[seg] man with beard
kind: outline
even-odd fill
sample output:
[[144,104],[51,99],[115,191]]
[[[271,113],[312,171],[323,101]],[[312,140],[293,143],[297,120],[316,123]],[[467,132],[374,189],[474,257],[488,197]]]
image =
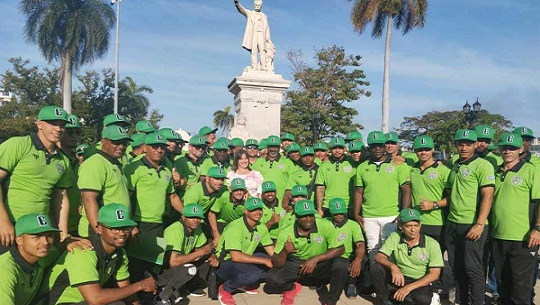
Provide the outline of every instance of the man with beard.
[[231,166],[230,159],[228,140],[223,138],[215,142],[212,146],[213,155],[205,159],[201,166],[201,179],[204,179],[204,175],[208,170],[210,168],[216,166],[222,168],[227,172],[229,171]]
[[[281,230],[277,239],[272,260],[273,267],[266,276],[265,292],[269,294],[283,294],[281,305],[290,305],[294,304],[295,297],[301,292],[302,286],[299,282],[312,284],[318,286],[322,285],[318,291],[323,304],[335,305],[339,298],[346,284],[349,262],[340,256],[344,253],[343,243],[339,241],[333,226],[328,220],[315,217],[316,211],[312,202],[308,200],[300,200],[295,204],[294,209],[296,220],[293,224]],[[328,281],[330,285],[330,292],[325,288]]]
[[495,169],[500,165],[503,161],[501,157],[496,155],[488,149],[489,146],[492,142],[494,137],[495,131],[491,126],[485,125],[478,125],[475,129],[477,136],[478,142],[477,140],[478,145],[475,152],[480,157],[490,162]]
[[313,148],[309,146],[301,147],[300,156],[301,156],[300,160],[301,162],[299,168],[289,174],[288,185],[284,196],[282,202],[282,207],[287,210],[291,197],[291,191],[293,186],[298,185],[306,186],[308,189],[308,198],[313,201],[315,200],[315,181],[319,167],[314,161],[314,152]]
[[269,231],[270,237],[274,240],[276,239],[279,231],[279,225],[281,218],[285,216],[286,210],[279,204],[279,200],[276,196],[276,184],[272,181],[264,181],[262,185],[262,195],[261,197],[264,204],[263,209],[263,214],[261,222],[265,224]]
[[72,173],[69,158],[57,148],[57,144],[61,139],[65,131],[65,126],[68,122],[67,112],[63,109],[55,106],[45,106],[40,111],[36,120],[37,132],[24,137],[13,137],[4,142],[0,146],[0,253],[6,252],[9,246],[15,242],[15,235],[14,224],[19,217],[31,213],[39,213],[54,216],[63,238],[68,235],[68,223],[69,201],[67,197],[67,190],[72,184]]
[[370,156],[369,161],[364,162],[358,166],[356,173],[354,210],[353,214],[355,219],[365,229],[369,257],[372,260],[385,239],[396,230],[396,221],[400,208],[408,208],[410,204],[410,170],[407,164],[393,165],[391,156],[387,153],[386,138],[383,132],[373,131],[368,134],[368,141]]
[[[220,303],[226,305],[232,305],[236,304],[231,293],[244,291],[250,294],[254,294],[258,293],[257,287],[260,281],[268,269],[273,267],[271,257],[274,253],[274,247],[266,227],[261,221],[264,203],[258,198],[251,197],[246,200],[245,204],[244,217],[233,221],[226,227],[220,239],[217,254],[220,259],[220,267],[217,274],[223,280],[223,284],[218,289]],[[266,253],[254,253],[259,246],[263,247]]]
[[207,147],[207,141],[205,137],[199,136],[194,136],[189,140],[188,153],[185,155],[174,160],[174,163],[177,171],[181,179],[186,179],[186,183],[181,186],[181,194],[186,191],[200,181],[201,181],[200,177],[202,173],[202,165],[207,157],[206,151]]
[[230,183],[230,191],[226,192],[220,199],[213,204],[208,215],[208,222],[212,230],[212,233],[215,239],[218,240],[225,227],[231,222],[242,217],[244,208],[245,201],[249,196],[244,180],[240,178],[234,178]]
[[[101,145],[101,149],[97,151],[82,164],[79,170],[79,175],[78,186],[81,191],[81,200],[84,207],[82,215],[79,224],[79,235],[85,237],[98,233],[97,223],[97,219],[99,207],[115,202],[126,206],[128,213],[130,210],[130,199],[127,185],[127,181],[123,173],[122,164],[118,161],[124,155],[126,148],[131,140],[125,128],[116,125],[112,125],[105,128],[102,133]],[[131,217],[129,213],[125,217]]]
[[342,198],[346,202],[348,207],[351,207],[350,198],[350,180],[354,177],[355,173],[351,164],[347,159],[345,155],[345,140],[341,137],[334,137],[330,143],[331,155],[328,161],[320,165],[315,182],[316,187],[316,196],[317,210],[320,216],[325,217],[329,217],[331,216],[328,209],[329,201],[334,198]]

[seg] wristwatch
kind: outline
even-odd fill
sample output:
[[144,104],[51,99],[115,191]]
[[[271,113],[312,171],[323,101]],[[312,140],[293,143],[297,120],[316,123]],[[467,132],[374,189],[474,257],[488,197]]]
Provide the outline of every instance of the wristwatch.
[[540,225],[537,225],[533,228],[537,231],[540,232]]
[[439,209],[439,206],[437,202],[435,200],[433,203],[433,209]]

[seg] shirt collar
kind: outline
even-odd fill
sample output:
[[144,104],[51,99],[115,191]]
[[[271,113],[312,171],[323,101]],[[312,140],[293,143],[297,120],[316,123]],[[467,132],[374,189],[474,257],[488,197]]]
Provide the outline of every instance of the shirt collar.
[[12,245],[9,250],[14,260],[21,268],[26,274],[29,274],[33,272],[36,266],[35,264],[31,264],[24,259],[18,250],[17,246],[16,245]]
[[[425,248],[426,247],[425,236],[422,232],[420,235],[420,239],[418,244],[412,247],[412,248],[417,247]],[[404,235],[401,231],[400,234],[400,244],[406,244],[404,237]]]
[[55,144],[54,148],[54,152],[51,153],[47,150],[37,134],[38,133],[30,133],[30,135],[31,141],[36,150],[40,150],[44,151],[47,154],[51,156],[53,156],[57,154],[57,153],[61,151]]
[[314,170],[318,170],[319,166],[315,163],[314,162],[312,168],[308,168],[306,167],[302,164],[300,165],[303,170],[306,171]]
[[471,158],[466,161],[462,162],[461,163],[458,158],[458,162],[457,160],[456,164],[461,165],[467,165],[474,161],[475,160],[479,158],[480,157],[476,154],[474,154]]
[[279,162],[280,158],[281,160],[282,155],[278,153],[277,157],[272,161],[268,159],[268,155],[266,158],[266,161],[271,162]]
[[343,154],[341,158],[338,159],[331,155],[328,158],[328,159],[331,163],[335,163],[337,162],[341,163],[341,162],[345,161],[345,154]]
[[192,236],[194,235],[194,231],[190,233],[189,230],[189,228],[181,221],[180,221],[183,227],[184,231],[184,235],[188,237]]
[[[514,172],[518,172],[523,166],[527,161],[523,159],[521,159],[518,163],[508,170],[505,172],[510,172],[508,171]],[[499,165],[498,172],[500,173],[504,173],[505,171],[503,170],[504,164],[504,162],[500,167]]]
[[141,159],[141,160],[143,164],[147,166],[147,168],[152,169],[157,169],[155,170],[159,171],[163,169],[163,163],[161,162],[159,163],[157,168],[153,166],[147,158],[146,156]]
[[91,242],[98,257],[99,258],[105,258],[103,259],[111,258],[111,259],[116,256],[117,257],[118,256],[118,252],[122,250],[121,248],[116,248],[114,252],[110,254],[110,255],[106,253],[99,235],[93,236],[95,235],[92,235],[88,237],[88,238]]
[[251,233],[252,233],[257,231],[257,223],[252,229],[250,226],[248,222],[247,221],[247,216],[244,215],[242,219],[243,219],[243,222],[247,230]]
[[423,170],[421,170],[420,166],[420,162],[416,162],[414,165],[414,167],[420,170],[421,172],[422,173],[426,171],[428,169],[433,168],[437,168],[439,166],[439,162],[438,160],[434,160],[436,161],[428,167]]
[[344,226],[349,220],[348,218],[344,218],[344,220],[339,223],[336,223],[332,221],[332,223],[333,223],[335,227],[340,228]]
[[120,162],[116,159],[112,157],[106,153],[101,150],[97,150],[97,154],[100,154],[102,156],[111,163],[121,168],[122,166]]
[[294,224],[293,229],[295,238],[306,238],[313,233],[318,233],[318,231],[316,219],[314,219],[314,223],[312,228],[308,236],[303,236],[298,233],[298,222],[297,224],[298,219],[297,219]]
[[389,163],[391,162],[392,158],[390,155],[386,155],[384,160],[380,161],[374,161],[373,159],[369,158],[369,164],[376,164],[376,162]]

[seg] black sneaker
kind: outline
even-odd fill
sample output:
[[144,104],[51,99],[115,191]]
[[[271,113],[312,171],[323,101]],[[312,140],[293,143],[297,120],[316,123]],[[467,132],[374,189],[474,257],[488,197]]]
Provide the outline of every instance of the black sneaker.
[[358,294],[356,285],[353,283],[349,283],[351,284],[348,284],[345,294],[347,298],[352,299],[354,299],[358,297]]
[[190,291],[190,294],[189,295],[193,297],[201,297],[206,296],[206,294],[203,290],[202,288],[199,288],[193,291]]

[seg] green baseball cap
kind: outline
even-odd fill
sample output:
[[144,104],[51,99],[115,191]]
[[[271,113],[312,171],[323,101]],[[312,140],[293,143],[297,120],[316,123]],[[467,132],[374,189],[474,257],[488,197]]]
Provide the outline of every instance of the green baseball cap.
[[17,237],[23,234],[37,234],[45,232],[60,232],[60,230],[53,227],[48,215],[44,214],[35,213],[31,213],[20,217],[16,222],[15,227],[15,232]]
[[299,152],[301,149],[300,145],[296,143],[292,143],[288,145],[287,144],[286,150],[286,154],[288,154],[292,152]]
[[282,133],[281,134],[280,138],[283,142],[283,140],[295,141],[295,138],[293,134],[292,133],[284,132]]
[[102,138],[105,138],[111,140],[121,140],[126,139],[130,141],[133,141],[128,134],[128,129],[117,125],[110,125],[105,128],[102,132]]
[[146,135],[145,142],[146,145],[162,145],[166,146],[167,145],[167,141],[165,137],[164,137],[158,132],[153,132]]
[[82,127],[78,118],[78,117],[72,114],[68,114],[68,122],[65,127],[66,128],[82,128]]
[[214,129],[208,126],[204,126],[200,128],[198,134],[200,136],[205,136],[212,133],[217,133],[215,132],[219,129],[217,128]]
[[433,139],[429,136],[425,135],[421,135],[416,137],[413,143],[413,149],[419,149],[426,148],[433,149],[434,147],[434,143]]
[[361,133],[357,131],[352,131],[354,132],[350,132],[345,139],[347,142],[354,141],[363,141],[363,138]]
[[217,150],[227,150],[229,149],[228,140],[224,139],[226,140],[219,140],[215,142],[212,146],[212,149]]
[[488,149],[490,151],[492,151],[498,149],[498,145],[494,144],[496,143],[491,142],[488,146],[487,150]]
[[513,133],[520,135],[522,137],[534,138],[534,136],[533,132],[530,128],[523,126],[522,126],[515,128],[513,131]]
[[352,141],[348,143],[348,150],[351,152],[355,152],[362,151],[364,147],[364,143],[360,141]]
[[308,196],[308,192],[306,187],[302,185],[296,185],[292,187],[291,192],[291,196]]
[[348,212],[348,208],[345,202],[342,198],[333,198],[329,200],[329,210],[332,215],[341,214],[347,214]]
[[504,146],[511,146],[519,148],[523,146],[523,141],[522,137],[518,134],[512,133],[505,133],[501,135],[499,139],[498,144],[499,147]]
[[145,144],[146,134],[142,133],[138,133],[131,136],[132,140],[133,140],[131,144],[132,147],[137,147],[142,145]]
[[248,211],[252,211],[258,209],[263,209],[264,205],[263,201],[260,199],[255,197],[251,197],[245,200],[244,206]]
[[89,147],[89,145],[84,143],[79,145],[75,148],[75,154],[78,155],[83,155],[85,152]]
[[159,129],[158,133],[162,136],[168,141],[177,142],[182,142],[184,143],[188,141],[183,140],[181,136],[175,131],[171,128],[162,128],[160,129]]
[[404,209],[400,212],[399,217],[400,222],[405,223],[412,221],[420,221],[420,213],[418,210],[410,208],[405,208],[407,209]]
[[231,191],[242,190],[246,190],[245,180],[241,178],[234,178],[230,183],[230,187]]
[[191,137],[189,141],[189,144],[196,146],[208,145],[207,139],[203,136],[196,135],[192,137]]
[[211,167],[207,172],[207,176],[218,179],[225,179],[227,176],[224,169],[220,167],[214,166],[215,167]]
[[332,149],[336,147],[346,147],[346,143],[344,138],[340,137],[335,137],[331,139],[330,144],[330,148]]
[[267,137],[267,146],[280,146],[281,144],[281,139],[278,137],[274,135],[270,135],[272,136]]
[[266,192],[277,191],[277,189],[276,184],[272,181],[264,181],[262,184],[262,192],[264,193]]
[[119,203],[111,203],[105,205],[99,209],[98,216],[98,222],[106,226],[113,228],[125,227],[136,226],[137,224],[130,217],[129,207]]
[[399,141],[398,136],[396,132],[389,132],[385,134],[386,139],[385,143],[389,143],[387,142],[394,143],[399,143]]
[[103,124],[104,126],[115,125],[119,125],[123,126],[127,125],[127,126],[131,125],[126,117],[122,115],[116,114],[110,114],[104,117]]
[[305,146],[301,148],[300,152],[301,156],[312,155],[314,155],[314,151],[313,147],[309,146]]
[[479,125],[475,128],[475,132],[477,133],[477,138],[480,139],[488,139],[493,140],[495,132],[495,131],[491,126],[485,125]]
[[135,126],[135,130],[138,132],[140,132],[147,133],[154,132],[157,130],[146,120],[141,120],[137,122]]
[[294,213],[298,216],[314,215],[317,213],[314,206],[313,202],[307,199],[302,199],[297,202],[294,206]]
[[68,117],[68,113],[62,108],[57,106],[49,105],[45,106],[39,111],[38,118],[41,121],[47,121],[60,120],[69,123]]
[[475,131],[473,130],[463,129],[459,129],[455,134],[454,141],[467,141],[476,142],[477,140],[477,135]]
[[268,142],[267,138],[263,138],[259,143],[258,149],[260,150],[268,148],[267,147]]
[[238,138],[234,138],[230,140],[230,146],[235,147],[244,147],[244,141],[242,139]]
[[313,145],[314,151],[326,151],[328,150],[328,146],[327,143],[323,142],[318,142]]
[[247,140],[246,140],[245,144],[246,148],[248,146],[257,146],[258,148],[259,144],[258,141],[255,139],[249,139]]
[[183,215],[188,218],[197,218],[204,219],[204,209],[201,205],[194,203],[190,203],[186,205],[185,205],[182,212]]
[[380,131],[373,131],[368,134],[367,144],[369,145],[376,144],[385,144],[386,142],[386,137],[384,133]]

